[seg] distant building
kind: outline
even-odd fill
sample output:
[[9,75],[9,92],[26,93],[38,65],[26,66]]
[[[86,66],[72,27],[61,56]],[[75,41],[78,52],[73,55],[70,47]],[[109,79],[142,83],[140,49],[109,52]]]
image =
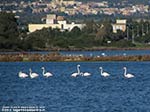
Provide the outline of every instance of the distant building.
[[75,1],[73,0],[63,0],[62,4],[66,6],[70,5],[74,5],[75,3]]
[[127,21],[126,19],[122,19],[121,21],[120,19],[115,21],[117,22],[114,24],[112,24],[114,34],[115,33],[117,33],[117,30],[120,30],[124,32],[126,31],[126,27]]
[[67,23],[67,22],[64,18],[63,16],[58,16],[54,14],[49,14],[51,15],[47,15],[46,20],[46,24],[29,24],[28,26],[29,32],[33,32],[37,30],[41,30],[41,29],[50,27],[53,28],[58,28],[62,31],[69,30],[67,31],[71,31],[74,27],[77,27],[81,29],[86,25],[84,24],[77,24],[73,22],[71,23]]
[[47,14],[46,20],[46,24],[55,24],[56,18],[57,18],[55,14],[49,14],[48,16]]
[[52,0],[52,3],[62,5],[68,6],[69,5],[74,5],[75,3],[75,1],[73,0]]

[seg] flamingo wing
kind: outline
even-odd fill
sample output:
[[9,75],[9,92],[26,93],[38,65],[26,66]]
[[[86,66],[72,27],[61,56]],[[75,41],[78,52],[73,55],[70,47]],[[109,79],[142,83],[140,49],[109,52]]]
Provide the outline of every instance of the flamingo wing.
[[32,73],[31,76],[31,78],[34,78],[40,76],[36,73]]
[[86,72],[82,75],[85,76],[90,76],[91,74],[87,72]]
[[77,73],[74,73],[70,76],[75,77],[80,74]]
[[53,76],[52,73],[48,72],[44,74],[44,75],[48,77]]
[[24,75],[24,77],[28,77],[29,76],[25,73],[23,73]]
[[25,73],[20,72],[19,75],[20,76],[18,77],[25,78],[29,76]]
[[127,74],[127,78],[133,78],[135,76],[132,74]]
[[103,71],[102,76],[106,77],[111,75],[110,74],[106,72],[104,72]]

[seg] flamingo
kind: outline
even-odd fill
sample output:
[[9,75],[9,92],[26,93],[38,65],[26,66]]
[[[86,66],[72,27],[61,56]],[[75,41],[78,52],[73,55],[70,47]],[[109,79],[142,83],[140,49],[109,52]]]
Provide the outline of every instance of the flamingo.
[[77,75],[86,76],[90,76],[91,74],[87,72],[84,73],[80,72],[80,65],[77,65],[77,73],[74,73],[70,76],[75,77],[79,76]]
[[82,76],[90,76],[91,74],[92,73],[84,72],[86,73],[81,73]]
[[133,78],[135,76],[132,74],[127,73],[127,68],[125,67],[123,67],[124,71],[124,77],[129,78]]
[[45,74],[45,68],[44,67],[40,68],[43,70],[43,76],[48,77],[53,76],[53,74],[49,72],[46,72]]
[[20,74],[18,74],[20,78],[25,78],[29,76],[27,74],[22,72],[21,70],[19,73]]
[[80,65],[77,65],[77,72],[72,74],[71,76],[74,77],[76,77],[81,74],[80,71]]
[[36,73],[32,73],[32,69],[30,67],[29,72],[30,70],[30,75],[31,79],[34,78],[38,77],[39,75]]
[[106,72],[103,72],[103,68],[101,67],[98,68],[101,70],[101,76],[106,77],[110,76],[110,74]]

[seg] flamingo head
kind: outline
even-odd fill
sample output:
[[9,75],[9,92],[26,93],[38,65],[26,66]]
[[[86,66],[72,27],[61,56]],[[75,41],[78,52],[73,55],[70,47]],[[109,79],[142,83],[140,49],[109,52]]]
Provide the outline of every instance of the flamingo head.
[[79,63],[77,66],[78,67],[80,67]]
[[102,67],[99,67],[99,69],[102,69]]
[[128,69],[125,67],[123,67],[123,69]]
[[41,67],[41,69],[46,69],[43,67]]

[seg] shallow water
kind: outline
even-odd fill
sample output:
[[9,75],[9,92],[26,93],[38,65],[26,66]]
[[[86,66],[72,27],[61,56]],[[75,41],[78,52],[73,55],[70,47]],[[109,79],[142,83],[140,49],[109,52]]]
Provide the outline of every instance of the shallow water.
[[[58,52],[62,55],[73,55],[77,56],[75,55],[91,56],[119,56],[128,55],[126,56],[133,55],[150,55],[150,50],[101,50],[97,51],[60,51]],[[31,52],[25,52],[28,53],[34,54],[36,53],[43,54],[47,54],[52,52],[50,51],[43,51],[45,52],[41,51],[42,52],[38,51],[35,51]],[[0,54],[17,54],[21,52],[19,52],[0,52]]]
[[102,50],[98,51],[61,51],[60,54],[65,55],[76,55],[91,56],[124,56],[124,55],[128,56],[132,55],[130,56],[137,55],[150,55],[150,50]]
[[[46,112],[123,112],[142,112],[140,111],[146,112],[150,111],[150,62],[68,62],[12,62],[1,62],[0,65],[0,108],[5,105],[10,106],[45,106]],[[40,76],[34,79],[27,78],[25,79],[21,79],[18,77],[18,73],[20,70],[27,73],[29,68],[32,68],[33,72],[37,72]],[[74,72],[76,72],[76,67],[77,63],[81,65],[81,72],[90,72],[92,75],[88,77],[84,77],[80,76],[76,78],[72,78],[70,75]],[[134,74],[136,78],[128,79],[123,77],[123,68],[125,65],[128,69],[128,72]],[[55,75],[49,78],[42,77],[42,70],[40,69],[43,65],[47,71],[49,71]],[[106,78],[100,76],[99,67],[100,66],[104,67],[104,71],[110,72],[111,76]]]

